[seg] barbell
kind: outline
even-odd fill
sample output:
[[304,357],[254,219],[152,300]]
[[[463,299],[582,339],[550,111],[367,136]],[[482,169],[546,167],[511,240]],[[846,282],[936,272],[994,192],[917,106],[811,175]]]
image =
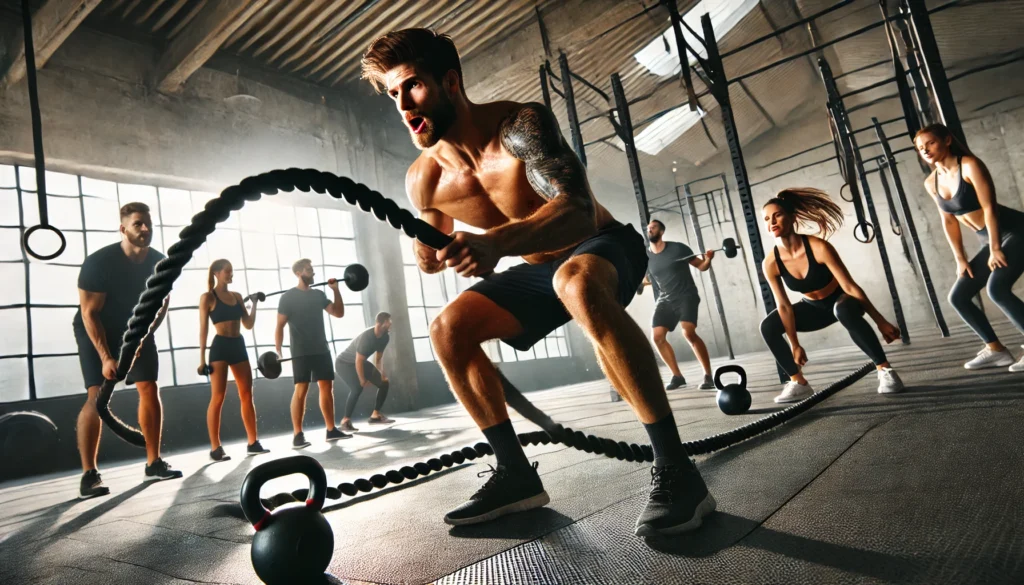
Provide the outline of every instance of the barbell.
[[[350,264],[345,269],[341,281],[351,290],[357,292],[361,291],[368,286],[369,277],[368,272],[365,267],[359,264]],[[265,301],[267,297],[284,294],[288,289],[269,293],[257,292],[247,296],[242,300],[245,302],[250,302],[255,299],[261,302]],[[311,284],[310,287],[314,287],[323,286],[331,283],[332,279],[327,281]]]
[[[736,257],[740,248],[732,237],[723,239],[722,247],[712,251],[723,251],[727,258],[732,258]],[[679,261],[687,261],[698,256],[703,256],[705,253],[696,253],[676,260]]]
[[259,356],[257,362],[257,369],[266,379],[277,379],[282,373],[281,362],[290,361],[295,358],[280,358],[277,353],[273,351],[267,351]]

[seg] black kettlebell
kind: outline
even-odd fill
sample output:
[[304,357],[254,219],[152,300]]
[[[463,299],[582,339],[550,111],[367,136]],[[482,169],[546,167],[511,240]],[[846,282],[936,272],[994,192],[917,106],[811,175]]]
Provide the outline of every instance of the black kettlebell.
[[[334,541],[332,528],[321,512],[326,497],[327,483],[325,471],[314,458],[305,455],[283,458],[260,465],[250,471],[243,481],[240,494],[240,504],[245,517],[255,528],[251,551],[252,564],[259,578],[269,585],[321,582],[333,555]],[[304,502],[286,504],[271,511],[266,509],[260,499],[260,489],[268,480],[300,472],[310,480],[308,499]]]
[[[735,415],[742,414],[748,411],[751,405],[751,396],[746,387],[747,380],[745,371],[740,365],[727,365],[717,369],[714,376],[714,384],[718,388],[717,397],[717,403],[721,411],[728,415]],[[740,375],[740,383],[723,385],[721,381],[722,374],[733,373]]]

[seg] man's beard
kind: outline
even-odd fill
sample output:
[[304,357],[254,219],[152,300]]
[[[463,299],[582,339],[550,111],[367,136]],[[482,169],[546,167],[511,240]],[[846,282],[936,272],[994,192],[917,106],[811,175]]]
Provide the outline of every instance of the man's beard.
[[314,277],[313,276],[301,275],[300,277],[303,282],[308,286],[308,285],[312,285],[314,281]]
[[441,140],[454,123],[455,117],[455,106],[448,97],[444,96],[440,104],[427,115],[423,116],[424,131],[418,134],[409,131],[414,144],[418,149],[423,150],[431,147]]
[[146,235],[141,233],[135,234],[126,233],[126,236],[130,244],[139,248],[147,248],[150,246],[152,239],[152,234]]
[[649,234],[649,239],[651,243],[657,243],[661,241],[661,234]]

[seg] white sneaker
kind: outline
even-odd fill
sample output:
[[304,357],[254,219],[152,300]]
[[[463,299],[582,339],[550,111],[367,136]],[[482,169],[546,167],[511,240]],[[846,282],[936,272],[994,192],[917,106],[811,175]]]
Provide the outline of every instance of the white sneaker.
[[964,364],[965,368],[971,370],[995,367],[1004,367],[1009,366],[1014,363],[1014,359],[1012,355],[1008,350],[998,351],[994,351],[986,347],[978,353],[977,357]]
[[[1021,359],[1009,367],[1009,372],[1024,372],[1024,356],[1022,356]],[[1024,345],[1021,345],[1022,349],[1024,349]]]
[[878,371],[878,382],[879,380],[878,391],[879,394],[890,394],[902,392],[905,388],[904,384],[893,368],[884,368]]
[[774,403],[787,403],[798,402],[812,395],[814,392],[812,388],[809,384],[806,385],[800,384],[794,381],[790,381],[784,385],[782,392],[774,398]]

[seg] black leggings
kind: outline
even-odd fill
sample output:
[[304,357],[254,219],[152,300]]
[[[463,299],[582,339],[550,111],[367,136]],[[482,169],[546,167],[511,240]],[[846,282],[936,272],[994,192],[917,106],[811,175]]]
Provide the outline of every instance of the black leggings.
[[[840,288],[826,299],[817,300],[803,299],[793,305],[797,332],[808,332],[821,330],[838,321],[844,326],[857,346],[873,361],[876,366],[885,363],[887,359],[881,344],[872,328],[865,318],[862,304],[856,299],[844,294]],[[762,337],[779,364],[788,375],[793,376],[799,372],[799,368],[793,359],[791,346],[787,343],[785,328],[776,309],[761,322],[760,329]]]
[[971,299],[983,289],[987,287],[988,296],[1021,332],[1024,333],[1024,302],[1012,292],[1012,288],[1024,271],[1024,228],[1010,224],[1001,237],[1001,248],[1007,260],[1007,266],[991,271],[988,266],[990,251],[986,229],[977,233],[987,245],[969,262],[974,277],[961,276],[954,284],[947,299],[961,317],[985,343],[993,343],[998,339],[984,313]]
[[[346,403],[344,418],[351,418],[363,389],[359,382],[359,377],[354,363],[350,363],[338,361],[336,365],[337,374],[349,389],[349,396]],[[382,408],[387,396],[389,388],[389,383],[383,381],[380,373],[375,366],[368,361],[363,364],[363,369],[366,380],[378,388],[374,409],[378,411]]]

